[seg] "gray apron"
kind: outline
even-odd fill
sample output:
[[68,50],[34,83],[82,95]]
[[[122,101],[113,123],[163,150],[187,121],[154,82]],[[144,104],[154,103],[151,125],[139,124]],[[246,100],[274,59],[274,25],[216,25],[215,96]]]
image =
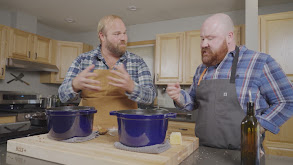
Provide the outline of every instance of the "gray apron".
[[199,105],[198,110],[198,115],[196,121],[195,131],[195,135],[200,139],[200,145],[202,145],[219,148],[232,149],[240,149],[241,143],[241,122],[245,116],[245,114],[239,103],[236,91],[235,80],[237,65],[239,54],[239,49],[240,48],[236,47],[236,53],[233,60],[232,66],[231,75],[230,79],[225,79],[205,80],[201,81],[197,87],[196,98]]

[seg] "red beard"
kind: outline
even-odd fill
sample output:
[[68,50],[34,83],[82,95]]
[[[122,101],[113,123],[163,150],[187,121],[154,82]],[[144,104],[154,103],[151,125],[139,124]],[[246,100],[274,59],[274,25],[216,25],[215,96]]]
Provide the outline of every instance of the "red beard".
[[228,51],[228,47],[226,41],[227,40],[224,40],[219,49],[214,51],[211,50],[210,47],[207,47],[201,48],[202,61],[207,67],[216,65],[220,63],[224,58],[226,55]]

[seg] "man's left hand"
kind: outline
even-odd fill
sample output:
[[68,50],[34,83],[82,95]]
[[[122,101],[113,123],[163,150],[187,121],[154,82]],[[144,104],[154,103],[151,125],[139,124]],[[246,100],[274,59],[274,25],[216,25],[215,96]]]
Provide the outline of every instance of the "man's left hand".
[[109,82],[109,84],[114,86],[123,88],[124,89],[129,93],[132,93],[134,89],[134,83],[130,76],[124,67],[124,65],[122,64],[120,64],[117,66],[114,67],[118,70],[110,70],[110,72],[118,76],[118,78],[116,78],[109,76],[107,77],[113,82]]

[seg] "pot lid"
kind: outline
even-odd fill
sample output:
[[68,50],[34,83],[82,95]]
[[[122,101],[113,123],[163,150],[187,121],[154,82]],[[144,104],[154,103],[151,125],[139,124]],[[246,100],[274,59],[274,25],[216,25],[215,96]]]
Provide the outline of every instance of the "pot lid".
[[81,114],[85,114],[96,113],[97,111],[94,107],[84,106],[60,106],[62,107],[57,107],[46,109],[46,110],[47,115],[75,115],[79,113]]
[[110,112],[110,115],[117,115],[115,116],[124,118],[133,119],[161,119],[173,117],[174,118],[176,117],[176,113],[169,113],[169,111],[167,110],[161,110],[143,109],[144,110],[138,109],[140,110],[126,110],[114,111]]

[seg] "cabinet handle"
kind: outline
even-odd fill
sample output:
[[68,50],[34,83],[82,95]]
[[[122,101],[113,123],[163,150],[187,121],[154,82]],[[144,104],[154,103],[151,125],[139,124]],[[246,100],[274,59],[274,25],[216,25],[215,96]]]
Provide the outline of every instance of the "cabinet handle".
[[28,57],[30,58],[30,50],[28,53]]
[[35,59],[37,59],[37,53],[35,53]]
[[156,80],[158,81],[159,74],[157,72]]
[[2,68],[2,77],[4,74],[4,68]]

